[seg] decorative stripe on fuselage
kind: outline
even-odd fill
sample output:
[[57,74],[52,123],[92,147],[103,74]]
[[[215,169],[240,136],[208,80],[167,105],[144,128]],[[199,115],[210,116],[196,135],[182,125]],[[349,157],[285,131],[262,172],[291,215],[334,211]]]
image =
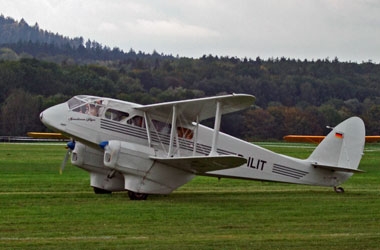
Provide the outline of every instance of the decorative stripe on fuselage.
[[[134,125],[124,124],[110,120],[106,119],[101,119],[100,128],[110,131],[120,133],[124,135],[135,137],[144,140],[148,140],[146,129]],[[151,138],[152,142],[161,143],[166,146],[168,146],[170,141],[170,137],[168,134],[156,133],[152,131],[151,134]],[[180,149],[184,150],[193,151],[194,145],[193,141],[181,138],[177,138],[180,146]],[[196,147],[196,152],[200,154],[207,155],[211,152],[211,146],[206,145],[197,143]],[[232,152],[222,149],[217,149],[217,152],[222,155],[236,155],[236,153]],[[176,147],[176,139],[174,145]]]
[[308,174],[308,172],[296,169],[281,165],[277,164],[274,164],[273,167],[272,173],[278,174],[289,177],[300,179],[306,175]]

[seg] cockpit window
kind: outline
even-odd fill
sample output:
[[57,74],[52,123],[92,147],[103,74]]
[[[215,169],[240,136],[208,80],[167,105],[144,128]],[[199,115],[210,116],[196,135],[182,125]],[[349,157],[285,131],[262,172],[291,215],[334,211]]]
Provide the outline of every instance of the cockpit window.
[[99,116],[100,108],[102,107],[101,102],[99,99],[98,103],[96,100],[95,102],[86,104],[86,114],[88,114],[94,116]]
[[76,97],[74,97],[72,98],[67,102],[69,107],[69,109],[73,109],[82,105],[86,103],[82,100]]
[[96,97],[89,97],[85,96],[85,97],[80,96],[76,96],[72,98],[67,102],[70,110],[77,112],[94,116],[100,116],[104,106],[103,100]]

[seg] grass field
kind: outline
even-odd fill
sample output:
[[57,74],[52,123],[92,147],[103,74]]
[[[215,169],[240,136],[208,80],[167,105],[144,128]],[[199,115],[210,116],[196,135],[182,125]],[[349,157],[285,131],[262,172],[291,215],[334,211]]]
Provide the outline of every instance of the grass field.
[[[367,173],[354,175],[349,181],[342,185],[347,191],[343,194],[337,194],[330,188],[235,180],[199,177],[167,196],[149,196],[147,201],[130,201],[125,193],[115,193],[111,195],[95,195],[89,185],[89,177],[87,173],[68,164],[63,175],[59,175],[58,169],[65,153],[64,145],[18,144],[0,144],[0,249],[7,249],[380,249],[380,144],[367,144],[360,168]],[[282,147],[286,144],[263,144],[263,146],[278,152],[306,159],[313,149],[313,145],[295,144],[291,147]]]

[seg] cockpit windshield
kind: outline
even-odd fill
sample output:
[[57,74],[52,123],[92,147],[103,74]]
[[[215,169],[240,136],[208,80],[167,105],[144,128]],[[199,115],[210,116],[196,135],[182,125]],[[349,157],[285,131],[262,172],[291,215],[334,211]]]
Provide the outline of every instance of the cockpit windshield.
[[104,102],[101,98],[97,97],[89,96],[76,96],[72,98],[67,102],[70,110],[95,116],[99,116],[99,112],[102,107],[104,107],[105,103]]
[[83,104],[85,104],[85,102],[81,99],[79,97],[75,96],[76,97],[73,97],[67,102],[70,110],[71,110],[80,106]]

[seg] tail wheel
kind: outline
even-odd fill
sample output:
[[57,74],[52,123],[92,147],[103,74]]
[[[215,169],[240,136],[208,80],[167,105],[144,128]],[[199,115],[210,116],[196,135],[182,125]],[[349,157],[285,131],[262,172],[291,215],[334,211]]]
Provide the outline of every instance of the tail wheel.
[[342,187],[338,187],[334,186],[334,191],[337,193],[344,193],[344,189]]
[[131,191],[128,191],[128,195],[131,201],[132,200],[146,200],[148,195],[148,194],[139,193]]

